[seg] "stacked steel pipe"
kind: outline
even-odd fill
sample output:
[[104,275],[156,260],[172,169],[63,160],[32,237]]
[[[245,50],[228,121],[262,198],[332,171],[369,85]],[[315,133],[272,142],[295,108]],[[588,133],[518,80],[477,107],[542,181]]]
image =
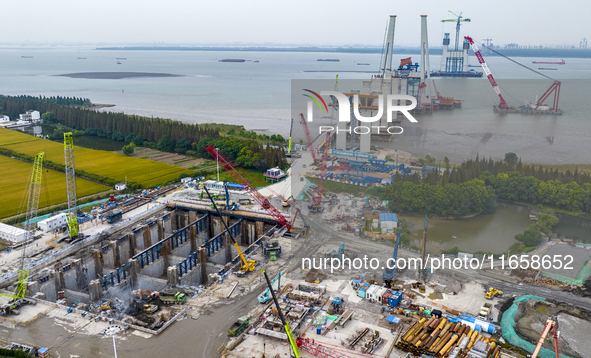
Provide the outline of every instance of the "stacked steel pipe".
[[486,358],[498,358],[500,351],[500,346],[496,345],[493,339],[487,338],[483,336],[478,332],[461,322],[451,322],[445,318],[440,318],[432,317],[428,319],[423,318],[410,327],[396,344],[397,348],[411,353],[416,356],[424,354],[431,356],[436,356],[440,358],[447,357],[454,351],[454,357],[459,358],[465,357],[469,351],[473,349],[475,344],[480,341],[486,343],[487,349]]

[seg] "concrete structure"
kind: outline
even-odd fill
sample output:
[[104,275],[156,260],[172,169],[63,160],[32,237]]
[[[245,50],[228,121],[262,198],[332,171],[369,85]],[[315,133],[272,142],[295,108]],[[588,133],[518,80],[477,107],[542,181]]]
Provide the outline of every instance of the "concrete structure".
[[16,243],[24,241],[26,238],[26,231],[22,229],[2,223],[0,223],[0,239],[11,242]]
[[464,38],[463,46],[462,50],[454,51],[449,51],[450,37],[450,33],[445,33],[443,40],[443,47],[441,59],[441,63],[440,70],[443,72],[464,72],[468,71],[468,58],[470,45],[468,41]]
[[33,110],[29,110],[24,114],[20,114],[19,117],[20,120],[31,122],[37,122],[41,120],[41,116],[39,111]]
[[181,179],[181,183],[184,184],[188,183],[192,181],[192,178],[190,177],[186,177]]
[[127,187],[125,183],[118,183],[116,184],[115,185],[115,190],[121,191],[126,189]]
[[379,216],[379,225],[383,232],[387,231],[391,231],[397,228],[398,226],[398,219],[396,214],[392,213],[380,213]]
[[38,228],[44,231],[49,231],[61,228],[67,226],[67,218],[65,213],[61,213],[61,214],[56,215],[46,219],[38,222],[37,225]]

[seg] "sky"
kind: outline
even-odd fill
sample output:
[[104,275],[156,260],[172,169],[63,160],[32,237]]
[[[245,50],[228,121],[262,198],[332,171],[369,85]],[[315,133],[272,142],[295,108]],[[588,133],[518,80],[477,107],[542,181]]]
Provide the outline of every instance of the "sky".
[[420,15],[428,15],[429,42],[431,47],[440,47],[443,33],[450,32],[455,40],[455,24],[439,22],[454,17],[449,10],[472,20],[462,26],[462,35],[469,35],[481,42],[483,38],[492,38],[495,45],[514,43],[522,45],[578,45],[582,37],[591,37],[591,2],[587,0],[570,0],[562,4],[547,0],[448,1],[316,0],[279,1],[275,0],[246,1],[230,0],[214,1],[192,0],[18,0],[0,0],[2,11],[2,30],[0,34],[0,43],[22,45],[49,44],[169,44],[173,45],[242,44],[268,44],[336,46],[351,45],[382,46],[386,26],[390,15],[397,15],[395,46],[418,46],[420,39]]

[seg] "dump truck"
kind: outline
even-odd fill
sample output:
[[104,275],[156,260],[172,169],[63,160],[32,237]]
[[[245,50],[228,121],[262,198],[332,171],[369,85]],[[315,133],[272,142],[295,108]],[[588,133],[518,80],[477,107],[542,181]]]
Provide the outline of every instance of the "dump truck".
[[481,308],[478,317],[478,319],[480,319],[484,321],[488,321],[489,318],[491,313],[492,308],[492,304],[490,303],[485,303]]
[[182,304],[186,301],[187,297],[185,293],[179,292],[177,292],[173,295],[166,295],[163,293],[160,294],[159,298],[161,302],[165,305],[176,304]]
[[241,333],[249,324],[249,317],[247,316],[242,316],[232,325],[228,331],[231,336],[235,336]]

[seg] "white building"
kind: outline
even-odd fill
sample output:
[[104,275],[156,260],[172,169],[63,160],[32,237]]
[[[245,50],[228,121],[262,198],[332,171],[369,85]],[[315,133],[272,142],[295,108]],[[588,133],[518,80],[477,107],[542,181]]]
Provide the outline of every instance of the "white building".
[[115,185],[115,190],[121,191],[126,189],[127,187],[125,183],[118,183],[116,184]]
[[192,180],[192,178],[190,177],[186,177],[181,179],[181,183],[185,184],[191,182]]
[[26,231],[20,228],[1,223],[0,224],[0,239],[11,242],[16,243],[24,241],[26,238]]
[[67,226],[67,218],[65,213],[61,213],[61,214],[56,215],[46,219],[38,222],[37,225],[40,229],[47,232]]
[[10,120],[9,116],[4,115],[0,115],[0,123],[9,122]]
[[18,119],[30,122],[37,122],[41,120],[41,116],[39,111],[33,110],[29,110],[24,114],[20,114]]
[[379,216],[379,224],[382,231],[383,232],[387,231],[391,231],[398,227],[398,219],[396,214],[392,213],[380,213]]

